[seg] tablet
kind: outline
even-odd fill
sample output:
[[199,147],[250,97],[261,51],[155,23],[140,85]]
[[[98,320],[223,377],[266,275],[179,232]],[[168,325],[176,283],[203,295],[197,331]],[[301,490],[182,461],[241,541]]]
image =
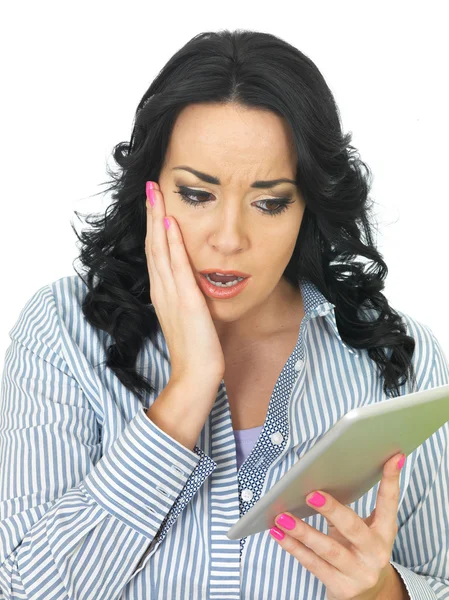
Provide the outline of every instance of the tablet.
[[357,500],[381,480],[385,463],[397,453],[409,454],[413,451],[449,420],[449,384],[385,400],[371,405],[355,408],[347,413],[319,439],[311,449],[242,517],[227,531],[227,538],[234,540],[274,527],[277,514],[287,511],[299,518],[304,518],[319,512],[305,502],[306,495],[316,490],[327,492],[342,504],[347,505]]

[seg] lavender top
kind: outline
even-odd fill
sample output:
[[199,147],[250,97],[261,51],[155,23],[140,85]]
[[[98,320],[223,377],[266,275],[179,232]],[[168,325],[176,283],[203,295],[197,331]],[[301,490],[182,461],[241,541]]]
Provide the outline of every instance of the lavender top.
[[233,430],[236,446],[237,470],[238,470],[249,454],[255,445],[263,428],[264,425],[252,428],[243,430]]

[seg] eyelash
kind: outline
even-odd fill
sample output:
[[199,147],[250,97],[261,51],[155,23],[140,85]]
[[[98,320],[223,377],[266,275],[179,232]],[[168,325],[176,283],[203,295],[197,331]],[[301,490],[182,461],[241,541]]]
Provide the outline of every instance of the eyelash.
[[[175,193],[179,194],[184,202],[198,208],[208,202],[207,200],[198,200],[194,201],[189,198],[190,195],[197,198],[202,197],[207,197],[213,195],[206,192],[196,192],[184,186],[178,186],[180,191],[175,191]],[[276,209],[271,211],[269,210],[258,208],[262,213],[275,216],[287,210],[289,204],[293,204],[292,197],[287,198],[273,198],[261,200],[260,202],[273,202],[279,205]]]

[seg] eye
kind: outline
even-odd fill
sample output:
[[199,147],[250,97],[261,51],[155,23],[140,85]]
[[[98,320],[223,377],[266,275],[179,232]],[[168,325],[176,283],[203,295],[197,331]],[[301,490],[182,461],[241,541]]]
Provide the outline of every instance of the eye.
[[[197,208],[202,207],[204,208],[206,203],[210,201],[209,198],[214,196],[206,192],[193,190],[185,186],[178,186],[179,191],[175,191],[173,192],[179,194],[184,202]],[[277,204],[277,209],[269,210],[258,207],[259,210],[265,214],[275,216],[287,210],[288,206],[294,202],[290,196],[286,198],[272,198],[259,201],[259,203]],[[199,198],[204,198],[203,200],[199,200]],[[191,199],[195,197],[195,201]]]

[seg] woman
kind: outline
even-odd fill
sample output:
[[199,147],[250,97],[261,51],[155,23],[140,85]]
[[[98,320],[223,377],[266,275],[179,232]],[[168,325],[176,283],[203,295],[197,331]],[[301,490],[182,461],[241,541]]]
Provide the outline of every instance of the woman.
[[[346,508],[321,491],[326,503],[313,516],[282,526],[234,542],[225,534],[348,410],[404,394],[449,383],[449,364],[431,328],[390,307],[382,292],[388,267],[373,243],[368,215],[369,171],[341,130],[338,110],[327,84],[313,62],[290,44],[266,33],[226,30],[195,35],[163,68],[138,105],[131,140],[116,147],[113,155],[120,169],[113,177],[114,203],[91,232],[82,232],[81,259],[87,274],[62,278],[38,290],[24,307],[10,334],[2,387],[1,424],[1,538],[0,584],[4,598],[101,599],[242,599],[447,598],[449,593],[449,520],[443,505],[448,495],[448,423],[408,456],[402,472],[397,470],[398,455],[387,462],[381,483]],[[388,506],[377,496],[380,489],[389,494]],[[372,262],[370,270],[355,258],[360,256]]]

